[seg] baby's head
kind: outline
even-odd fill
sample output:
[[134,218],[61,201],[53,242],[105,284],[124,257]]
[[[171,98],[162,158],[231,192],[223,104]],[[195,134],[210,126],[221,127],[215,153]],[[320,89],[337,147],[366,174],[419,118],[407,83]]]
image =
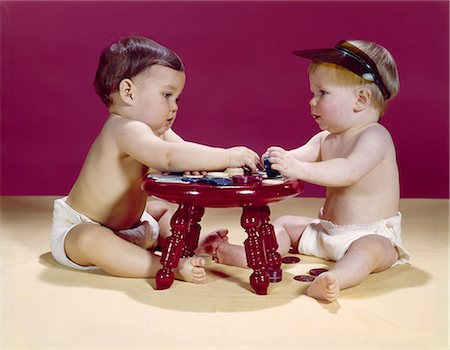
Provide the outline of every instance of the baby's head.
[[185,70],[183,63],[176,53],[152,40],[144,37],[134,36],[129,37],[125,37],[107,47],[100,56],[99,63],[94,82],[96,92],[107,107],[110,107],[112,103],[111,94],[118,91],[120,82],[124,79],[131,78],[137,75],[153,65],[159,65],[168,67],[181,72]]
[[380,116],[384,114],[388,102],[398,94],[400,85],[399,80],[398,73],[395,61],[391,54],[382,46],[372,42],[358,40],[353,41],[341,41],[334,48],[294,51],[293,53],[301,57],[307,58],[313,61],[309,68],[310,73],[318,69],[326,69],[343,85],[351,85],[356,87],[366,88],[370,93],[372,105],[378,110]]

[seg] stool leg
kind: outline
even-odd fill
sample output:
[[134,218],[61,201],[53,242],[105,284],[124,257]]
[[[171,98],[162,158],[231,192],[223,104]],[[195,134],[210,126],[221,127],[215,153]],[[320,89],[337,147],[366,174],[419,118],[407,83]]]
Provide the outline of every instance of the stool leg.
[[268,206],[263,207],[259,208],[259,213],[262,221],[260,229],[260,235],[263,241],[266,255],[267,263],[267,271],[270,277],[270,282],[280,282],[282,279],[281,260],[281,256],[277,251],[278,245],[273,225],[270,224],[270,210]]
[[162,253],[160,261],[163,266],[157,273],[156,278],[156,288],[160,290],[169,288],[172,284],[174,280],[174,274],[172,269],[177,267],[180,257],[181,257],[185,239],[188,230],[189,220],[189,207],[183,204],[180,204],[177,210],[171,219],[171,227],[172,235],[167,238]]
[[182,257],[189,257],[194,256],[194,250],[197,248],[201,229],[201,227],[198,223],[200,222],[203,215],[205,211],[205,209],[201,207],[190,206],[188,209],[189,213],[189,218],[190,218],[188,226],[188,230],[187,234],[185,238],[185,244],[183,247]]
[[257,294],[262,295],[266,295],[269,284],[269,275],[266,270],[266,263],[262,239],[258,238],[258,230],[261,224],[260,216],[257,209],[249,207],[244,207],[241,219],[241,224],[249,236],[244,243],[248,266],[254,270],[250,278],[250,284]]

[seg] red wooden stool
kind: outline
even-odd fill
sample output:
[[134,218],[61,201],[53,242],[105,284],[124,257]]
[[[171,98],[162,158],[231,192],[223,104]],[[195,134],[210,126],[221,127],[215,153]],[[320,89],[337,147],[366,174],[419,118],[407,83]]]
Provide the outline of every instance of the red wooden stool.
[[158,290],[170,288],[174,280],[173,268],[178,267],[179,258],[193,256],[198,244],[201,227],[199,223],[207,207],[220,208],[243,207],[241,223],[248,236],[244,243],[248,266],[253,269],[250,279],[250,284],[257,294],[265,295],[270,282],[277,282],[282,280],[281,261],[280,255],[277,251],[278,246],[273,227],[270,223],[270,210],[267,204],[284,200],[295,196],[303,191],[303,183],[299,181],[287,181],[277,184],[266,184],[256,177],[234,177],[236,183],[229,186],[217,186],[201,183],[182,183],[164,182],[164,178],[153,179],[148,175],[143,181],[141,187],[148,194],[180,205],[171,220],[172,235],[167,240],[162,252],[161,261],[163,268],[158,271],[156,278],[156,286]]

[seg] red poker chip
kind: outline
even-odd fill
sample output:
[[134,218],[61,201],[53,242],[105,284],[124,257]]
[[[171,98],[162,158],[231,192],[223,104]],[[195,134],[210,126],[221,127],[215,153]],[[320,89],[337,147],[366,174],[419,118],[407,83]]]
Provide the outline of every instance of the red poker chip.
[[310,282],[314,281],[315,277],[310,275],[298,275],[294,276],[294,279],[301,282]]
[[285,256],[287,257],[283,257],[281,261],[283,262],[281,263],[288,264],[294,264],[300,262],[300,258],[293,256]]
[[309,271],[309,274],[313,276],[317,276],[323,273],[328,271],[327,269],[321,268],[314,268]]

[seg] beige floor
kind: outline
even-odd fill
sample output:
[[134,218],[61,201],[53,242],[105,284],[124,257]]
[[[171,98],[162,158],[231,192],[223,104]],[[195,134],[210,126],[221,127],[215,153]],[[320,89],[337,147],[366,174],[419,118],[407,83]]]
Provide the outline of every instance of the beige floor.
[[[199,286],[176,281],[170,290],[156,292],[153,280],[116,278],[102,274],[74,271],[58,266],[49,254],[48,237],[51,223],[52,197],[3,197],[1,204],[2,305],[1,342],[3,350],[21,347],[39,349],[84,348],[112,348],[133,349],[137,348],[254,349],[362,348],[385,349],[415,348],[426,349],[448,349],[448,200],[407,199],[401,201],[401,209],[404,215],[404,241],[412,254],[411,265],[392,268],[385,272],[373,275],[360,286],[344,291],[337,302],[327,304],[318,302],[303,295],[307,284],[292,280],[293,275],[306,273],[310,268],[326,266],[331,263],[313,258],[301,256],[301,263],[294,265],[284,265],[284,282],[270,286],[270,295],[259,296],[252,293],[248,281],[249,270],[221,266],[213,263],[208,265],[208,284]],[[246,237],[239,225],[240,209],[207,209],[202,222],[203,232],[225,226],[231,228],[230,241],[239,243]],[[272,219],[284,214],[298,214],[314,216],[321,204],[321,199],[297,198],[272,206]]]

